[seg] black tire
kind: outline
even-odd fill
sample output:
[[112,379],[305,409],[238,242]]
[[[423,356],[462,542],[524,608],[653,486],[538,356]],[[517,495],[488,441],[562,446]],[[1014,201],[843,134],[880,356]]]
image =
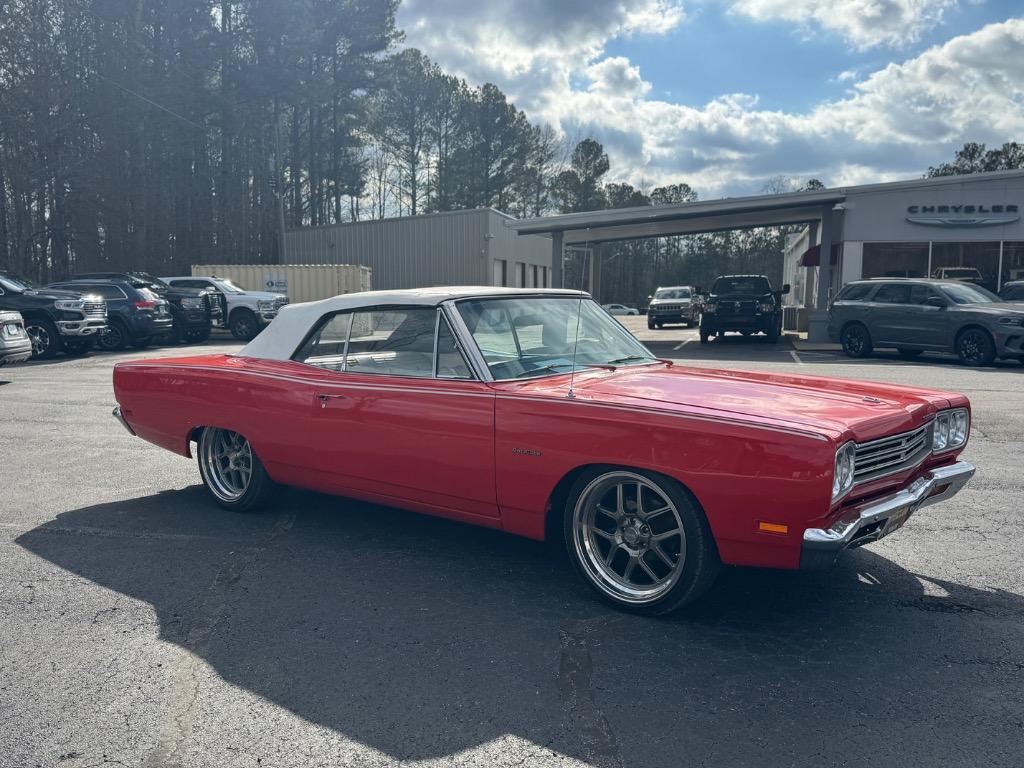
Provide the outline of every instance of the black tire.
[[25,320],[25,329],[32,343],[32,359],[39,360],[51,359],[63,349],[63,343],[55,325],[50,320],[43,318]]
[[182,335],[184,343],[193,344],[203,343],[209,339],[210,335],[210,328],[192,328],[184,331]]
[[995,358],[995,344],[989,333],[981,328],[971,327],[963,330],[958,334],[955,344],[955,351],[961,362],[967,365],[979,366],[991,364]]
[[126,347],[129,341],[129,334],[126,326],[117,319],[108,323],[107,329],[98,336],[96,343],[99,348],[105,351],[121,351]]
[[649,330],[653,330],[656,328],[656,324],[651,321],[647,321],[647,327]]
[[[714,583],[721,566],[714,538],[704,514],[697,502],[677,481],[654,472],[607,466],[590,468],[579,476],[570,491],[563,513],[563,534],[569,558],[580,576],[604,601],[621,610],[651,616],[669,613],[700,598]],[[612,536],[606,530],[601,538],[610,549],[603,551],[597,537],[591,534],[598,526],[587,524],[588,513],[599,501],[617,498],[615,486],[621,482],[627,490],[623,494],[622,523],[614,522],[608,513],[602,512],[602,526],[616,529]],[[659,525],[664,529],[679,530],[681,534],[654,544],[654,537]],[[636,571],[636,565],[652,577],[637,573],[649,586],[630,584],[629,574]],[[628,487],[634,487],[647,502],[630,506]],[[616,571],[614,564],[625,556],[623,582],[608,574]],[[663,512],[645,516],[642,507],[667,502]],[[630,533],[638,535],[641,524],[649,543],[631,544]],[[651,596],[638,594],[645,588]],[[661,501],[650,501],[660,495]]]
[[95,347],[95,339],[91,337],[68,339],[63,339],[63,350],[66,355],[76,357],[88,354]]
[[[243,436],[235,432],[215,427],[205,427],[198,437],[196,454],[203,483],[216,503],[225,509],[237,512],[249,512],[257,509],[268,501],[275,487],[258,456]],[[225,484],[224,476],[235,466],[236,459],[240,461],[248,458],[249,476],[244,483],[238,482],[235,491],[244,485],[244,490],[235,494]],[[225,457],[215,458],[223,441],[231,441],[233,445],[243,446],[248,455],[228,459],[228,467],[224,467],[223,461]]]
[[768,329],[766,333],[767,337],[769,343],[773,344],[777,344],[780,338],[780,334],[778,326],[773,326]]
[[840,338],[844,353],[851,358],[858,359],[865,358],[871,355],[873,351],[873,343],[869,331],[862,323],[853,322],[843,327]]
[[700,344],[709,344],[710,332],[703,329],[701,329],[699,333]]
[[900,357],[907,360],[912,360],[918,358],[922,354],[922,350],[906,348],[898,348],[897,352]]
[[243,341],[250,341],[259,333],[260,327],[255,315],[249,309],[237,309],[232,313],[229,327],[234,338]]

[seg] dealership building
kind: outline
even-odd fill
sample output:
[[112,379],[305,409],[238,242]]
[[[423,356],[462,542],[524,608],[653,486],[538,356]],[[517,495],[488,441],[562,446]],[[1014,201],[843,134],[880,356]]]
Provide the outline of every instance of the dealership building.
[[[507,222],[521,236],[547,236],[551,241],[553,286],[561,286],[563,253],[567,247],[586,248],[593,256],[593,274],[600,276],[601,245],[608,242],[778,225],[803,225],[801,232],[789,238],[784,256],[784,279],[794,287],[787,299],[812,339],[824,339],[827,320],[823,311],[829,300],[847,282],[867,277],[930,277],[943,267],[976,267],[987,287],[998,291],[1007,280],[1024,279],[1024,224],[1020,216],[1024,198],[1024,170],[1016,170],[715,200],[569,214]],[[590,281],[592,293],[600,293],[599,281]]]

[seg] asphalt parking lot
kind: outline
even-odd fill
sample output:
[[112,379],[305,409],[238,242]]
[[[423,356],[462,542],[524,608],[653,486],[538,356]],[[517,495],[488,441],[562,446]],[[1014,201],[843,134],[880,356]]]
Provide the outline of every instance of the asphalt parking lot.
[[[657,354],[698,365],[839,376],[950,388],[968,393],[974,405],[974,431],[964,457],[979,468],[973,483],[953,501],[921,511],[897,535],[847,554],[833,572],[809,574],[727,569],[711,594],[687,612],[667,619],[641,619],[608,610],[575,581],[567,563],[541,544],[414,514],[296,491],[284,492],[273,511],[232,516],[208,501],[193,463],[131,437],[112,418],[111,366],[116,360],[187,353],[160,349],[0,368],[0,766],[11,766],[513,766],[1020,766],[1024,761],[1024,474],[1024,366],[1013,363],[975,370],[938,357],[906,363],[892,356],[860,361],[737,337],[700,345],[693,330],[646,331],[642,317],[625,320]],[[239,345],[210,345],[204,351],[235,350]]]

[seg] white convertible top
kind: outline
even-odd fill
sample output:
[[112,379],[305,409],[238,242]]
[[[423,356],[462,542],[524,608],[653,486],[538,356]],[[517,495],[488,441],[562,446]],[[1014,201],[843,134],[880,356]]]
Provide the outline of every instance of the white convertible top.
[[588,293],[572,290],[533,288],[513,288],[478,286],[448,286],[398,290],[360,292],[340,295],[318,301],[292,304],[282,307],[277,316],[266,329],[240,351],[239,356],[288,361],[313,326],[324,315],[336,312],[383,305],[436,306],[448,300],[523,295],[580,296],[589,297]]

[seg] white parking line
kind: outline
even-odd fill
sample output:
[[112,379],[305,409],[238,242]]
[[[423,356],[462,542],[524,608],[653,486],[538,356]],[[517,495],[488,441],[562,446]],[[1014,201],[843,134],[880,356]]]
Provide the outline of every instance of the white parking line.
[[797,364],[802,365],[805,363],[800,357],[795,350],[790,350],[790,354],[792,358]]
[[688,339],[683,341],[679,344],[673,348],[673,351],[677,351],[681,349],[693,339]]

